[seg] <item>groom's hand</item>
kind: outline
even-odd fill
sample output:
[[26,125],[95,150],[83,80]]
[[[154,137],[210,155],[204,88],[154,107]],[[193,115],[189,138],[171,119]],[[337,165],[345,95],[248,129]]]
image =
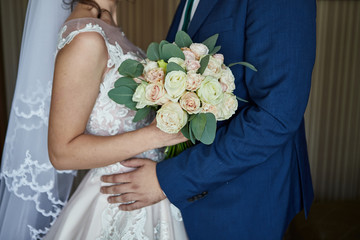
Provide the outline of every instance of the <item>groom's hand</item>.
[[129,211],[134,210],[154,204],[166,198],[166,197],[160,187],[156,174],[156,162],[148,159],[132,159],[121,162],[121,164],[127,167],[137,168],[134,171],[111,175],[106,175],[101,178],[103,182],[116,184],[111,186],[105,186],[101,188],[101,192],[105,194],[112,194],[117,195],[108,197],[109,203],[124,203],[119,206],[120,210]]

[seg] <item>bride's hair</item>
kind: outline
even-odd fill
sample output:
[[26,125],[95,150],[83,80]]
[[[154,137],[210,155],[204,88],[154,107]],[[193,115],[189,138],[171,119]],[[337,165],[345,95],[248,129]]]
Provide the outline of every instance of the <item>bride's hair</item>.
[[103,9],[93,0],[63,0],[63,2],[71,7],[71,10],[73,10],[74,6],[78,3],[85,4],[91,6],[91,7],[96,9],[98,13],[97,18],[100,18],[103,11],[109,12],[107,10]]

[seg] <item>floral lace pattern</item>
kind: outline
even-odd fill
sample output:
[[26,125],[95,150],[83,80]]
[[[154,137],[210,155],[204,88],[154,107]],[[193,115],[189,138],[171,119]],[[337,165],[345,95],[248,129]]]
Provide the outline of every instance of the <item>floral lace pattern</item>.
[[[44,219],[48,219],[50,226],[55,220],[63,207],[66,203],[66,199],[62,199],[58,196],[53,196],[56,174],[69,174],[71,179],[76,171],[56,171],[53,167],[48,158],[47,147],[47,129],[52,85],[50,80],[44,85],[39,78],[30,88],[22,91],[22,94],[14,98],[6,141],[4,146],[3,163],[0,179],[4,182],[9,192],[25,201],[34,203],[34,207],[41,215]],[[40,239],[48,230],[48,228],[40,229],[28,224],[29,231],[32,239]],[[33,141],[28,141],[23,139],[29,139],[30,135]]]

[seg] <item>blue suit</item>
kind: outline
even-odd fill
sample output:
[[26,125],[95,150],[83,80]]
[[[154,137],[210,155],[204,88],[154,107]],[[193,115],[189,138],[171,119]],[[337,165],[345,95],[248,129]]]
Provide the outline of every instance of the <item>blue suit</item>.
[[[235,93],[239,98],[248,99],[248,103],[240,102],[237,112],[230,120],[219,123],[215,141],[212,145],[197,144],[174,158],[162,162],[157,165],[157,174],[161,187],[171,202],[181,210],[186,228],[190,239],[214,239],[279,240],[294,216],[304,208],[307,215],[313,199],[313,191],[307,152],[303,118],[309,95],[312,71],[315,58],[315,32],[316,4],[314,0],[201,0],[189,27],[188,32],[195,42],[201,42],[215,33],[219,33],[218,45],[222,46],[220,53],[224,54],[226,64],[241,61],[250,62],[258,69],[258,73],[238,65],[232,68],[236,81]],[[186,0],[182,0],[179,6],[168,36],[168,41],[173,41]]]

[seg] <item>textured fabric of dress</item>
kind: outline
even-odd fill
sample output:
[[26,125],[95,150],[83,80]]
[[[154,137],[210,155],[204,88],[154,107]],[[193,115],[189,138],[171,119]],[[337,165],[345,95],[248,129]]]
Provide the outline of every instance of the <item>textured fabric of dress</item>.
[[[110,204],[106,201],[108,196],[100,193],[100,187],[104,184],[100,180],[101,175],[130,171],[134,169],[122,166],[119,162],[105,167],[90,170],[77,189],[44,239],[113,239],[131,240],[150,239],[187,239],[180,211],[166,199],[154,205],[142,209],[129,212],[119,210],[118,204]],[[108,97],[108,93],[113,87],[116,80],[121,76],[117,70],[121,63],[127,59],[139,60],[144,54],[125,37],[121,29],[110,25],[100,19],[88,18],[81,18],[66,22],[59,33],[58,50],[66,46],[78,35],[85,32],[94,32],[100,34],[103,38],[108,50],[108,58],[107,69],[100,86],[99,93],[86,127],[87,134],[109,136],[135,130],[145,126],[152,121],[153,116],[136,123],[132,121],[136,112],[114,102]],[[162,150],[157,149],[142,153],[136,157],[151,159],[155,161],[161,161],[164,155]]]

